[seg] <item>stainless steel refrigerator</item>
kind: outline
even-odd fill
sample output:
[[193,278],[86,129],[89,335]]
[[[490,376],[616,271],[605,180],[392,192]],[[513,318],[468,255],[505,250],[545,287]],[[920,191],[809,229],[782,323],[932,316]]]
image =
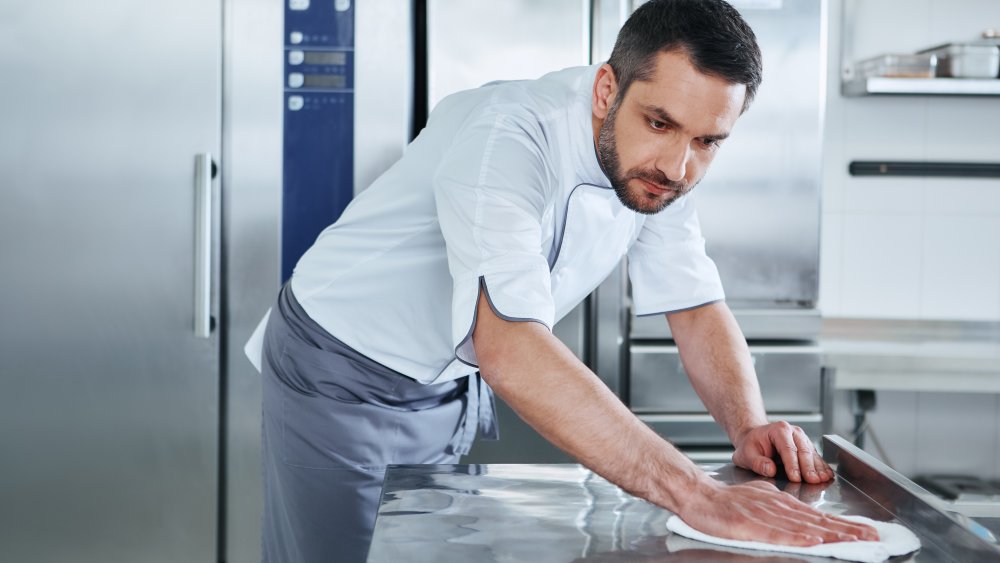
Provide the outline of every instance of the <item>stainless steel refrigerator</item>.
[[227,432],[250,434],[256,381],[232,368],[246,335],[277,288],[281,153],[281,5],[261,0],[182,0],[154,3],[101,0],[97,2],[5,2],[0,8],[0,194],[0,310],[0,561],[105,561],[190,562],[226,559],[226,497],[253,497],[254,489],[226,492],[226,448],[247,452]]
[[140,6],[117,0],[95,2],[4,3],[0,12],[0,182],[0,311],[0,561],[219,561],[260,561],[260,377],[243,355],[243,347],[309,238],[335,219],[344,204],[400,156],[412,133],[413,4],[396,0],[284,0],[189,0]]

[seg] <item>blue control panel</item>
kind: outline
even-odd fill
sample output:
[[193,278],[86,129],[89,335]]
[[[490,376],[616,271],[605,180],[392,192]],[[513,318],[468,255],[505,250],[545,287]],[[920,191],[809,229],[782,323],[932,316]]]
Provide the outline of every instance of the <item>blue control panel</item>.
[[354,0],[285,0],[283,168],[282,280],[288,279],[301,255],[312,245],[319,233],[337,219],[353,197],[354,29]]

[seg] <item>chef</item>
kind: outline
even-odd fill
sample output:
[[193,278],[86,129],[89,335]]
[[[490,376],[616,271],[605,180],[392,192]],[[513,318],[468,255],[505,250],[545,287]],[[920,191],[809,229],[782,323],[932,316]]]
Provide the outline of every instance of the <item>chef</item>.
[[707,256],[690,194],[751,102],[761,78],[761,57],[752,31],[733,8],[721,0],[653,0],[642,5],[624,25],[607,64],[557,71],[536,80],[494,83],[443,99],[401,159],[361,194],[302,257],[247,351],[263,372],[264,560],[273,562],[362,561],[368,549],[385,468],[392,463],[455,463],[477,435],[495,438],[494,391],[544,437],[622,489],[675,512],[696,529],[717,536],[798,545],[875,538],[873,529],[824,515],[764,482],[721,486],[639,420],[551,332],[551,327],[596,287],[626,255],[636,313],[666,316],[695,390],[735,444],[734,463],[765,476],[774,476],[779,461],[792,482],[822,483],[834,477],[801,429],[783,422],[768,423],[746,343],[726,303],[716,268]]

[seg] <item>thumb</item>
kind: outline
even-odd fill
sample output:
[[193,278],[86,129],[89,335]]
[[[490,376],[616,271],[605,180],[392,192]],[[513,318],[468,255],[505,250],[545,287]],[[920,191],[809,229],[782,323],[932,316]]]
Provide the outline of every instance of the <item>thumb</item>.
[[747,465],[738,464],[750,469],[756,473],[766,477],[774,477],[776,473],[776,467],[774,461],[768,457],[763,455],[753,455],[748,461]]

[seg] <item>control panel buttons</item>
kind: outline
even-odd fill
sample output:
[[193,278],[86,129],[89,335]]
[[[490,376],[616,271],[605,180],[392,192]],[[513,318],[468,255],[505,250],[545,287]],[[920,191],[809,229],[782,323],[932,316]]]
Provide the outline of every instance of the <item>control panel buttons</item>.
[[288,97],[288,109],[291,111],[298,111],[302,109],[304,105],[304,100],[303,96],[297,95],[293,95]]
[[334,0],[334,7],[336,11],[341,12],[346,11],[350,9],[351,1],[349,0]]
[[289,9],[296,11],[303,11],[308,9],[310,4],[310,0],[289,0]]
[[290,73],[288,76],[288,86],[291,88],[298,88],[303,86],[304,82],[304,75],[301,73]]
[[288,63],[291,65],[301,65],[305,58],[304,52],[300,50],[293,50],[288,52]]
[[292,31],[289,35],[289,40],[291,44],[301,44],[304,38],[303,33],[299,31]]

